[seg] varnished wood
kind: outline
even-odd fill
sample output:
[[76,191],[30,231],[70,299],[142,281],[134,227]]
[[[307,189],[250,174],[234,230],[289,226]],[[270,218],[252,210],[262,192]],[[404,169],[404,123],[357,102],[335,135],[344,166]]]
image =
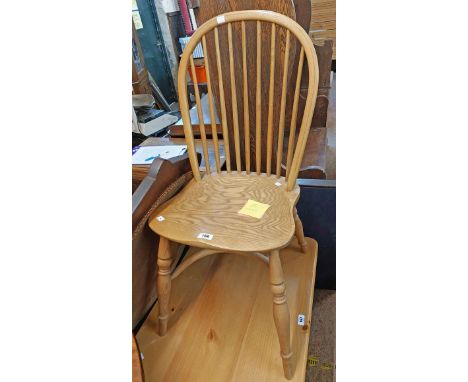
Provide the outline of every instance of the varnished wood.
[[[224,0],[200,0],[200,21],[205,22],[213,17],[230,11],[249,10],[268,10],[282,14],[294,20],[296,16],[292,1],[276,0],[244,0],[240,1]],[[249,123],[252,130],[248,146],[252,162],[252,171],[255,171],[256,141],[255,133],[256,117],[256,89],[255,85],[257,50],[256,37],[257,23],[245,21],[246,36],[247,66],[251,84],[248,89],[249,117]],[[260,143],[262,149],[261,168],[260,172],[266,172],[266,149],[268,114],[268,90],[269,72],[268,67],[270,60],[271,24],[262,22],[261,38],[261,47],[260,52],[262,59],[261,83],[262,111]],[[278,26],[276,32],[275,77],[275,89],[274,100],[279,99],[281,82],[280,77],[283,70],[283,61],[286,29]],[[241,52],[242,29],[240,23],[232,23],[234,52]],[[279,117],[279,107],[273,107],[273,118],[275,125],[273,140],[276,145],[276,128]],[[235,68],[236,78],[242,78],[242,63],[240,53]],[[241,117],[239,121],[241,136],[241,142],[245,145],[246,138],[244,121]],[[290,62],[294,61],[296,49],[296,39],[291,39]],[[220,38],[227,41],[227,27],[220,26]],[[223,73],[225,86],[229,78],[229,71],[226,65]],[[243,92],[242,82],[238,80],[238,96]],[[276,151],[272,151],[273,167],[276,162]],[[224,60],[228,63],[227,50],[226,48]],[[291,109],[288,105],[285,112],[290,113]],[[230,139],[233,134],[233,129],[230,129]],[[288,76],[292,76],[292,71],[288,71]],[[219,106],[219,95],[217,95],[217,103]],[[230,101],[227,97],[226,106]],[[212,50],[214,53],[214,40]]]
[[231,23],[228,23],[228,41],[230,74],[231,92],[232,112],[234,135],[235,156],[236,160],[236,168],[238,173],[242,172],[241,163],[241,158],[240,154],[241,150],[240,143],[239,127],[238,112],[237,104],[236,83],[234,69],[234,59],[232,39],[232,27]]
[[271,174],[272,153],[273,149],[273,107],[274,85],[275,63],[275,47],[276,31],[276,27],[274,23],[272,23],[271,28],[271,37],[270,60],[270,70],[269,89],[268,112],[268,120],[267,143],[267,168],[266,172],[268,176]]
[[[272,296],[268,273],[265,265],[257,260],[231,254],[219,254],[206,257],[195,263],[172,282],[169,329],[165,337],[158,336],[158,302],[137,334],[140,350],[144,353],[143,366],[147,382],[169,381],[174,382],[209,382],[213,381],[232,382],[254,381],[259,382],[285,382],[277,333],[272,313]],[[307,237],[308,252],[304,255],[295,240],[280,252],[288,303],[291,315],[291,347],[293,355],[294,382],[304,382],[307,366],[307,353],[310,335],[317,249],[317,243]],[[305,314],[305,326],[297,325],[297,314]],[[188,252],[187,257],[199,250],[193,248]]]
[[[266,11],[240,11],[223,14],[224,19],[220,24],[228,24],[240,21],[253,21],[269,23],[273,23],[271,42],[274,47],[274,36],[277,25],[291,32],[301,45],[301,57],[307,59],[307,65],[310,74],[306,102],[298,136],[298,141],[293,153],[288,176],[288,190],[293,189],[305,149],[304,142],[307,138],[313,113],[317,91],[318,74],[317,67],[317,60],[313,46],[308,36],[302,28],[292,20],[282,15]],[[179,68],[179,93],[184,96],[186,95],[185,79],[186,81],[185,69],[188,63],[188,58],[202,36],[214,29],[219,84],[219,88],[221,103],[221,112],[223,124],[223,138],[227,139],[226,112],[220,53],[218,30],[219,18],[214,18],[201,25],[192,37],[184,51]],[[225,142],[226,146],[226,156],[227,172],[231,172],[229,149],[229,142]],[[270,64],[273,68],[270,72],[270,79],[274,78],[274,59],[270,59]],[[267,173],[271,172],[271,153],[270,149],[270,159],[267,164],[270,168]],[[187,132],[191,132],[190,123],[188,122]],[[257,24],[257,37],[261,35]],[[298,71],[298,78],[302,68],[302,64]],[[193,151],[189,149],[189,155],[193,155]],[[267,143],[271,143],[271,134]],[[271,148],[271,144],[267,144],[267,149]],[[271,91],[269,99],[273,98]],[[271,107],[272,102],[268,102]],[[185,106],[181,104],[181,109]],[[186,137],[191,138],[191,134]]]
[[297,210],[295,207],[293,213],[294,213],[295,229],[295,234],[299,244],[301,246],[302,252],[306,253],[307,247],[306,241],[304,235],[303,226],[301,221],[298,215]]
[[250,134],[249,111],[249,103],[248,80],[247,62],[246,43],[246,38],[245,21],[241,21],[242,29],[242,61],[243,71],[242,69],[243,77],[243,91],[244,123],[244,136],[245,158],[245,163],[246,173],[250,175]]
[[259,174],[261,173],[261,154],[262,150],[261,139],[261,134],[262,120],[261,116],[262,112],[262,108],[261,79],[261,75],[262,71],[261,62],[261,22],[257,20],[257,50],[256,83],[256,136],[255,140],[256,144],[256,149],[255,153],[256,157],[256,173]]
[[[181,263],[174,271],[171,275],[171,280],[173,280],[181,274],[190,266],[196,262],[204,258],[205,257],[210,256],[221,253],[227,253],[223,250],[216,250],[202,249],[197,252],[193,253],[189,256],[185,257]],[[249,253],[245,252],[233,252],[233,254],[238,255],[242,255],[246,256],[250,258],[254,258],[259,260],[266,264],[269,264],[269,258],[266,256],[258,252]]]
[[280,349],[283,365],[284,374],[287,379],[291,379],[293,374],[292,355],[290,340],[290,314],[287,302],[286,290],[279,252],[278,250],[273,250],[270,255],[269,268],[271,289],[273,296],[273,314],[280,345]]
[[167,322],[169,315],[169,305],[171,289],[171,266],[172,260],[169,245],[169,241],[164,237],[160,237],[159,246],[157,256],[157,262],[159,269],[158,271],[157,288],[159,303],[159,334],[163,337],[167,331]]
[[287,77],[289,55],[290,39],[290,33],[288,29],[286,37],[286,44],[284,60],[285,60],[282,81],[281,101],[280,106],[280,115],[278,137],[277,155],[276,170],[276,174],[278,178],[281,174],[281,169],[283,149],[284,134],[285,118],[286,98],[287,94]]
[[[155,211],[149,224],[153,231],[173,241],[202,248],[227,250],[228,251],[267,252],[286,246],[294,235],[294,228],[293,209],[299,196],[299,187],[287,192],[284,178],[269,177],[265,175],[258,176],[254,173],[248,175],[244,172],[240,174],[224,172],[220,175],[213,173],[209,175],[205,175],[202,182],[192,181],[177,195],[168,203]],[[237,213],[249,199],[271,205],[260,220]],[[212,240],[207,240],[196,238],[201,233],[213,234]],[[157,216],[164,216],[165,220],[161,222],[156,219]],[[282,184],[277,187],[276,182]]]
[[194,83],[195,95],[198,114],[200,132],[201,136],[203,152],[204,157],[206,165],[206,171],[209,175],[210,171],[210,167],[208,154],[208,150],[206,138],[205,128],[199,91],[196,73],[195,72],[195,65],[193,60],[193,56],[191,54],[190,59],[190,63],[193,81]]
[[288,150],[287,153],[286,174],[286,178],[290,178],[289,177],[291,170],[295,140],[296,121],[298,109],[301,77],[304,58],[304,53],[303,49],[301,49],[296,80],[292,113],[292,118],[291,120]]
[[[211,85],[211,76],[209,64],[208,60],[205,60],[205,68],[207,80],[208,97],[211,123],[212,131],[212,137],[215,153],[216,168],[218,173],[222,172],[221,171],[220,156],[218,140],[217,133],[218,131],[216,123],[215,112],[213,102],[213,95]],[[202,38],[202,45],[205,58],[208,56],[206,46],[206,39],[204,35]]]
[[[201,248],[239,253],[271,252],[269,261],[274,307],[274,315],[280,344],[285,376],[290,380],[294,373],[292,366],[292,353],[289,341],[289,317],[278,251],[290,243],[295,231],[294,210],[299,194],[296,181],[310,127],[317,91],[317,60],[313,46],[306,32],[293,20],[283,15],[267,11],[239,11],[227,13],[209,20],[198,28],[186,46],[180,62],[178,83],[180,100],[187,99],[186,72],[192,52],[206,33],[214,30],[222,126],[225,143],[227,172],[206,174],[196,177],[170,202],[155,211],[149,224],[152,230],[168,240]],[[257,102],[256,111],[261,113],[260,75],[262,71],[261,64],[261,23],[271,24],[267,139],[266,158],[266,174],[261,173],[261,146],[256,154],[256,175],[241,171],[239,126],[232,30],[232,23],[257,21]],[[302,70],[302,63],[306,57],[309,71],[308,91],[302,120],[287,179],[271,176],[272,163],[277,163],[273,157],[273,121],[275,85],[276,39],[276,27],[286,29],[301,45],[301,66],[298,71],[298,78]],[[233,130],[237,173],[232,173],[230,163],[229,142],[219,37],[218,30],[227,24],[229,57],[229,64]],[[171,286],[167,276],[168,258],[161,258],[166,251],[159,250],[158,261],[160,268],[158,287],[162,292],[160,311],[160,334],[164,335],[167,329],[168,297]],[[259,218],[238,214],[249,198],[268,205],[266,212]],[[191,142],[188,152],[192,165],[195,165],[191,122],[187,121],[188,106],[186,101],[180,101],[187,142]],[[256,127],[256,135],[259,136],[259,122]]]
[[221,108],[221,115],[223,131],[223,139],[225,143],[226,160],[226,164],[227,172],[231,173],[230,155],[229,140],[229,136],[227,128],[226,113],[226,109],[223,82],[221,72],[222,72],[221,63],[219,41],[218,28],[215,27],[214,30],[215,35],[216,57],[217,66],[219,81],[219,89]]

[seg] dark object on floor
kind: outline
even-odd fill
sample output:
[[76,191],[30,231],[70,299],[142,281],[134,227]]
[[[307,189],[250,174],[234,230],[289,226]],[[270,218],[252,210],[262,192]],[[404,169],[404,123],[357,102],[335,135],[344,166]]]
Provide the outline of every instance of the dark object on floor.
[[305,236],[313,238],[317,240],[319,248],[317,268],[316,288],[327,289],[336,289],[336,181],[307,179],[308,180],[299,179],[298,182],[301,187],[301,195],[297,207],[298,213],[303,223],[304,232]]

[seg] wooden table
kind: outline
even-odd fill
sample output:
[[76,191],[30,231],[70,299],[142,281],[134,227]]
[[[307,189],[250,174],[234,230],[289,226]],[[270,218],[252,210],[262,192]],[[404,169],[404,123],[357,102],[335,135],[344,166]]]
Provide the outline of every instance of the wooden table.
[[[152,146],[175,145],[185,145],[185,138],[166,138],[150,137],[140,144],[140,146]],[[133,190],[135,190],[148,173],[150,165],[132,165],[132,178]],[[215,159],[214,146],[212,140],[207,140],[208,146],[208,152],[210,167],[212,168],[216,168],[216,163]],[[223,166],[225,162],[225,157],[223,140],[218,140],[219,146],[221,166]],[[203,153],[201,139],[195,139],[196,152]],[[200,171],[205,171],[205,162],[203,158],[200,167]]]

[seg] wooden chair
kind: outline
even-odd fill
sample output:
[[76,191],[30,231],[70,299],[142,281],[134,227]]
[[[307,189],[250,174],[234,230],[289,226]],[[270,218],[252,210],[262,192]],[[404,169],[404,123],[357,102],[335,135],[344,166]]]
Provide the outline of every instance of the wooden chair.
[[[257,10],[225,13],[208,21],[198,28],[185,49],[180,62],[178,79],[179,99],[189,157],[194,177],[179,194],[155,211],[149,221],[150,228],[160,236],[157,263],[159,267],[157,285],[159,300],[159,335],[165,335],[170,311],[169,304],[171,281],[192,263],[206,256],[218,253],[246,254],[268,264],[273,301],[273,314],[279,338],[284,374],[290,380],[293,375],[292,354],[290,340],[290,316],[285,293],[285,286],[279,251],[288,245],[295,234],[304,253],[307,249],[302,226],[295,207],[298,200],[300,191],[296,181],[312,119],[317,94],[318,80],[317,59],[313,45],[308,35],[294,20],[278,13]],[[192,52],[200,41],[207,58],[206,37],[209,33],[214,33],[218,78],[221,71],[219,28],[227,28],[228,35],[229,67],[232,85],[230,94],[225,94],[223,81],[218,82],[221,101],[221,120],[226,153],[226,171],[221,171],[218,157],[214,168],[207,166],[204,174],[200,173],[197,160],[187,98],[187,70],[189,65],[194,72]],[[259,119],[266,117],[260,115],[263,100],[260,87],[262,71],[269,70],[268,124],[266,154],[266,173],[261,173],[262,158],[257,148],[255,158],[250,158],[249,144],[241,148],[239,134],[238,96],[235,91],[234,58],[236,52],[242,56],[243,75],[241,80],[244,90],[251,84],[257,87],[256,110]],[[284,116],[287,92],[288,60],[295,52],[288,52],[293,38],[300,44],[300,55],[293,104],[293,120],[291,124],[286,162],[287,166],[286,177],[281,177],[281,169],[285,121]],[[276,53],[281,54],[285,62],[281,81],[280,116],[279,121],[273,121],[274,65]],[[261,52],[262,34],[264,30],[271,31],[270,66],[261,61],[261,54],[257,54],[257,73],[246,73],[246,56]],[[171,272],[172,259],[169,247],[171,241],[193,246],[202,249],[182,262],[175,272]],[[300,90],[302,67],[306,59],[309,79],[305,110],[296,139],[296,117]],[[250,198],[270,206],[260,219],[237,213]],[[232,129],[234,133],[235,171],[230,159],[228,142],[229,138],[225,97],[231,97]],[[246,26],[250,22],[256,27],[257,51],[246,52]],[[204,156],[207,157],[207,143],[199,92],[195,87]],[[242,51],[233,52],[232,31],[235,26],[242,31]],[[246,137],[261,139],[261,124],[257,123],[251,137],[249,122],[244,125]],[[210,112],[213,112],[213,99],[210,78],[211,67],[206,65]],[[275,37],[287,39],[285,52],[275,52]],[[249,100],[244,95],[249,93],[245,91],[239,97],[244,104],[244,117],[247,122]],[[278,128],[278,143],[273,147],[273,131]],[[218,144],[216,134],[212,134],[216,152]],[[273,149],[276,153],[276,162],[272,160]]]

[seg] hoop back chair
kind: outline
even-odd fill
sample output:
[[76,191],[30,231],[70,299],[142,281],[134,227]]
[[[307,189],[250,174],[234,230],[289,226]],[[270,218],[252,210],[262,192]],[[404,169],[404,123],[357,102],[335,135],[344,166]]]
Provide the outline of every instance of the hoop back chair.
[[[296,182],[314,110],[318,84],[318,68],[316,54],[310,38],[299,24],[284,15],[268,11],[251,10],[230,12],[211,19],[199,27],[192,36],[181,57],[178,76],[179,99],[189,157],[194,177],[179,194],[156,210],[151,218],[149,225],[160,237],[158,256],[159,335],[166,335],[169,315],[169,302],[171,281],[190,265],[203,257],[217,253],[243,254],[260,260],[268,264],[273,301],[273,315],[278,334],[285,377],[291,379],[293,375],[292,354],[290,340],[290,316],[285,293],[285,286],[279,250],[287,246],[295,234],[303,252],[307,249],[302,226],[295,207],[299,197],[299,188]],[[267,172],[261,173],[260,139],[261,131],[261,73],[269,67],[261,62],[261,31],[264,27],[271,30],[271,52],[268,93]],[[291,38],[296,39],[301,47],[293,103],[293,116],[290,129],[286,176],[281,177],[281,167],[285,122],[284,115],[286,105],[289,50]],[[210,168],[205,126],[192,53],[200,42],[204,53],[206,69],[208,94],[213,133],[213,142],[216,159],[215,168]],[[257,150],[255,158],[251,158],[248,143],[242,153],[239,136],[238,95],[243,104],[245,137],[250,139],[251,133],[248,118],[248,94],[246,90],[250,83],[256,86],[257,123],[251,134],[257,137]],[[206,172],[201,174],[198,163],[191,123],[187,95],[187,69],[192,70]],[[217,138],[210,75],[211,70],[218,70],[223,138],[226,155],[226,170],[222,172],[219,155],[219,142]],[[280,52],[285,62],[281,83],[280,116],[279,121],[273,121],[275,61],[275,37],[286,38],[285,52]],[[227,28],[231,87],[231,94],[225,94],[221,73],[219,28]],[[256,53],[246,51],[246,23],[256,24],[257,58],[257,73],[246,73],[246,55]],[[172,241],[201,249],[183,261],[175,271],[171,272],[171,256],[168,245]],[[306,59],[308,67],[308,91],[301,125],[296,123],[302,68]],[[240,33],[242,42],[241,63],[243,70],[242,79],[236,78],[234,71],[233,30],[234,25]],[[250,198],[270,206],[260,219],[237,213]],[[208,65],[206,35],[214,32],[216,63],[216,69]],[[229,152],[229,128],[233,128],[236,169],[232,169]],[[232,97],[232,126],[228,127],[225,97]],[[236,94],[236,81],[241,81],[244,89],[243,95]],[[277,146],[273,147],[273,129],[279,128]],[[276,163],[272,163],[272,150],[277,150]],[[296,138],[296,124],[300,127]]]

